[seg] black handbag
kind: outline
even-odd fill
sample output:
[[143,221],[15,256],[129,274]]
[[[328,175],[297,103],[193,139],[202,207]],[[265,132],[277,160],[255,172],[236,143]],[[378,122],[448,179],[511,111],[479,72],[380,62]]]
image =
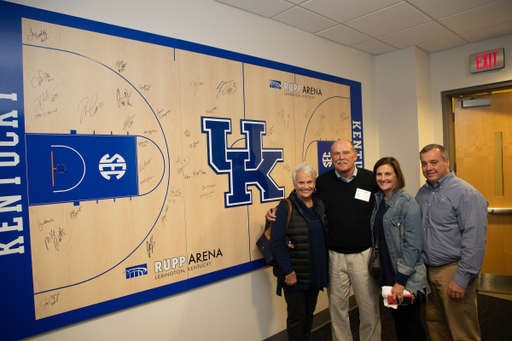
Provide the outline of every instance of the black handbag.
[[[271,252],[270,245],[271,230],[272,222],[267,220],[265,226],[265,230],[256,243],[258,248],[262,254],[267,264],[272,266],[276,264],[276,262]],[[292,208],[291,203],[289,199],[285,199],[288,204],[288,213],[286,229],[287,229],[290,220]],[[285,238],[285,243],[288,245],[290,242],[288,237]]]
[[379,237],[380,239],[379,233],[377,233],[377,237],[375,242],[375,246],[371,249],[368,265],[368,269],[370,274],[375,278],[378,279],[380,274],[380,265],[379,250],[378,246],[379,242]]

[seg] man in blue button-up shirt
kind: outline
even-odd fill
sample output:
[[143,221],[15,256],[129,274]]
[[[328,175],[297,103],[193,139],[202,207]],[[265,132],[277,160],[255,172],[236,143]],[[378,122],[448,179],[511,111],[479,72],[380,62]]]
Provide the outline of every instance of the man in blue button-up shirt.
[[432,340],[480,340],[480,328],[478,319],[477,302],[478,278],[484,257],[486,236],[488,202],[476,189],[449,170],[448,151],[441,145],[432,144],[424,147],[420,153],[422,171],[427,181],[420,189],[416,196],[422,215],[422,227],[423,237],[422,254],[424,262],[427,266],[428,279],[432,292],[428,297],[426,309],[428,329]]

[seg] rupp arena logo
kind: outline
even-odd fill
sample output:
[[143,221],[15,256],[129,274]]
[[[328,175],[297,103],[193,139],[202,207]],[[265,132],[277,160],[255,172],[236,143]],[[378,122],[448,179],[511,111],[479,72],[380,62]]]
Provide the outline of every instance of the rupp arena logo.
[[305,95],[322,96],[322,91],[320,88],[316,88],[302,85],[300,84],[284,82],[282,87],[282,85],[281,81],[273,80],[269,80],[269,86],[270,88],[279,89],[279,90],[283,89],[284,91],[297,93]]
[[274,201],[284,198],[284,188],[277,185],[270,175],[277,162],[283,162],[283,149],[263,149],[262,144],[262,136],[266,134],[266,123],[262,121],[246,120],[240,120],[240,132],[245,135],[245,148],[232,148],[227,146],[227,134],[231,134],[231,118],[220,118],[202,117],[202,133],[207,134],[208,154],[208,162],[211,168],[218,174],[229,174],[229,191],[225,193],[225,207],[231,207],[252,204],[252,191],[247,188],[252,185],[259,187],[262,202]]

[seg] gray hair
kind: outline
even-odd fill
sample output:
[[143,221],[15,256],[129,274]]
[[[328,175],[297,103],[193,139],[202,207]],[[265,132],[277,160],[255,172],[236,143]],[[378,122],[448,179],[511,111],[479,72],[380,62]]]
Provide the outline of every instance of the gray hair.
[[317,182],[316,181],[317,174],[315,169],[309,164],[305,162],[294,167],[292,171],[292,178],[294,183],[296,183],[296,174],[300,172],[311,175],[313,177],[313,181]]
[[437,144],[430,144],[426,146],[420,151],[420,155],[428,152],[433,149],[439,149],[439,150],[441,153],[442,158],[445,162],[449,159],[449,155],[447,150],[444,147],[444,146]]
[[342,140],[340,139],[336,141],[331,144],[331,146],[330,151],[332,155],[333,151],[333,148],[336,143],[340,143],[342,141],[346,142],[350,145],[352,152],[356,152],[356,150],[353,143],[351,142],[353,141],[346,140]]

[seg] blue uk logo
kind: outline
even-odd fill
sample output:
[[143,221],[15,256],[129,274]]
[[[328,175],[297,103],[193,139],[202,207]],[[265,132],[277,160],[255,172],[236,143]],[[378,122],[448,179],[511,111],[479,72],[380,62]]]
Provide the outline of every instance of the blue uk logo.
[[265,121],[241,120],[241,133],[245,135],[245,148],[231,148],[227,146],[227,134],[232,134],[230,118],[220,118],[202,117],[202,133],[207,133],[208,153],[208,164],[218,174],[229,174],[229,191],[225,193],[225,207],[231,207],[252,204],[252,191],[247,187],[255,186],[259,189],[261,202],[266,202],[284,199],[284,187],[279,186],[270,175],[276,164],[283,161],[283,149],[263,149],[262,138],[266,133],[266,125]]

